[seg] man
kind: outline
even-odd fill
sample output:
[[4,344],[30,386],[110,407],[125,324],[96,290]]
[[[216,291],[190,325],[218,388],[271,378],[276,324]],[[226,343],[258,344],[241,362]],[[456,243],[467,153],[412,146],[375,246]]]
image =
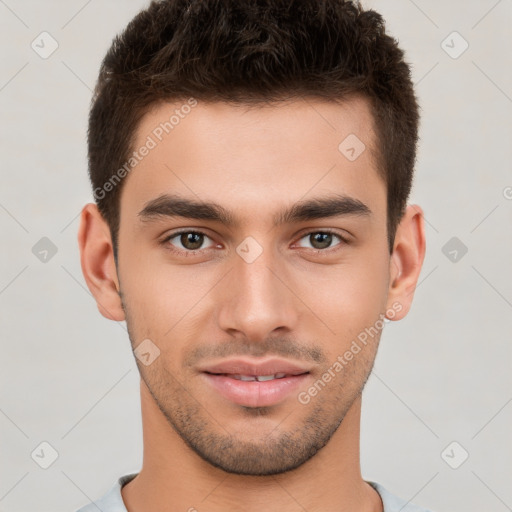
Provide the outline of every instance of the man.
[[89,171],[97,203],[84,206],[78,235],[83,273],[103,317],[126,322],[141,378],[144,454],[141,472],[122,476],[102,499],[80,510],[109,512],[246,511],[370,512],[421,511],[378,484],[362,479],[359,458],[359,434],[362,391],[372,369],[384,323],[402,319],[409,310],[425,253],[424,216],[420,206],[408,206],[417,142],[418,108],[407,64],[395,40],[386,34],[381,16],[350,1],[161,0],[141,12],[114,41],[103,62],[89,118]]

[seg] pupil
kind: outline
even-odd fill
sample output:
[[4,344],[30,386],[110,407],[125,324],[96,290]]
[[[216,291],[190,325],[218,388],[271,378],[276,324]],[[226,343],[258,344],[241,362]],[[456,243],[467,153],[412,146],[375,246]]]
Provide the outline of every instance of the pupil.
[[188,249],[193,250],[200,248],[203,242],[203,235],[196,233],[185,233],[181,235],[181,242],[184,247]]
[[332,234],[328,233],[316,233],[312,235],[311,234],[310,239],[313,247],[314,247],[318,249],[326,248],[330,246],[332,241]]

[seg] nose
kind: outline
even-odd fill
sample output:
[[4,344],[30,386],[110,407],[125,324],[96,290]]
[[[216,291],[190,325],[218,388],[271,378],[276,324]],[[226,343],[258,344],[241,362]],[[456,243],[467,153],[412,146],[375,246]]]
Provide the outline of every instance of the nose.
[[218,311],[218,317],[219,327],[230,335],[238,335],[256,342],[264,340],[271,335],[276,333],[287,334],[295,330],[300,312],[300,303],[288,281],[291,279],[284,270],[284,263],[279,262],[272,250],[264,250],[255,261],[248,262],[238,255],[234,256],[234,267],[228,275],[228,280],[223,288],[222,299]]

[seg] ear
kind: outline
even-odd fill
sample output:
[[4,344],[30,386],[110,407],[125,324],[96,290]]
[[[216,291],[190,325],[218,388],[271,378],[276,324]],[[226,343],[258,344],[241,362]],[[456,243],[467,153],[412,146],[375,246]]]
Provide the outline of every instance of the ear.
[[89,203],[82,208],[78,237],[80,253],[81,268],[88,287],[96,301],[99,312],[106,318],[117,321],[123,321],[125,317],[119,292],[119,282],[114,257],[110,229],[95,204]]
[[[390,261],[390,281],[387,307],[396,313],[390,320],[399,320],[405,317],[410,309],[418,279],[420,274],[425,255],[426,245],[424,227],[424,217],[423,210],[417,205],[408,205],[406,210],[397,228],[392,255]],[[391,306],[400,304],[400,308]]]

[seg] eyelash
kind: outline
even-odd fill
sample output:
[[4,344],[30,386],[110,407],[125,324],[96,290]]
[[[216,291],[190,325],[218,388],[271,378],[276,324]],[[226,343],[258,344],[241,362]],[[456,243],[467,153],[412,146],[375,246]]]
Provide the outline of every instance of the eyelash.
[[[168,250],[177,254],[182,254],[186,256],[193,256],[206,250],[214,248],[212,247],[206,249],[186,250],[178,249],[172,246],[170,246],[169,241],[183,234],[190,234],[190,233],[202,235],[211,239],[207,234],[199,230],[186,229],[172,233],[163,239],[160,243]],[[350,244],[349,240],[333,230],[327,229],[317,230],[310,231],[302,235],[299,239],[299,241],[308,236],[320,233],[333,235],[339,239],[340,243],[334,246],[323,249],[306,248],[315,253],[329,253],[338,250],[340,246]]]

